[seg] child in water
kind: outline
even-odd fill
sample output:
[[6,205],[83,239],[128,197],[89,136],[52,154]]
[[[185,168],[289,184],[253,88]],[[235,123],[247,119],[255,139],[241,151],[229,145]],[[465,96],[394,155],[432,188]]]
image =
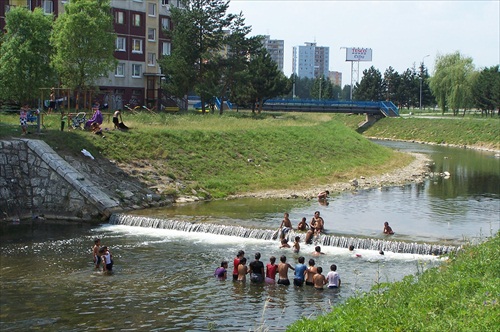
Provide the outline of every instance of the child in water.
[[228,262],[226,261],[222,261],[220,267],[219,267],[215,270],[214,275],[219,280],[226,280],[227,276],[227,272]]
[[300,243],[299,245],[300,238],[301,237],[297,236],[296,235],[295,240],[293,247],[293,251],[294,253],[298,253],[300,250]]

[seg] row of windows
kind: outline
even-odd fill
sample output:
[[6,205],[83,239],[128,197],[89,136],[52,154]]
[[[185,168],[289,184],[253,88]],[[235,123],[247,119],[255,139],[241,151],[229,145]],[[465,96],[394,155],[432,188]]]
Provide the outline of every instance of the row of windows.
[[[121,11],[115,11],[115,23],[118,24],[125,24],[125,12]],[[141,25],[141,14],[139,13],[136,13],[132,14],[132,25],[136,27],[140,27]],[[162,17],[161,20],[161,25],[164,30],[170,30],[170,18],[166,17]],[[152,15],[148,14],[150,16],[156,16],[156,14]]]
[[[142,64],[132,64],[131,72],[132,74],[131,76],[134,78],[140,78],[142,75]],[[118,64],[115,71],[115,76],[118,77],[125,77],[125,63],[118,63]]]
[[[132,41],[132,53],[142,54],[143,52],[143,40],[141,39],[137,39],[133,38]],[[126,37],[122,37],[118,36],[116,40],[116,51],[126,52],[127,51],[126,42],[127,38]],[[162,42],[162,55],[170,55],[171,53],[171,43],[169,42]],[[153,40],[148,38],[149,41],[154,41],[154,38]]]

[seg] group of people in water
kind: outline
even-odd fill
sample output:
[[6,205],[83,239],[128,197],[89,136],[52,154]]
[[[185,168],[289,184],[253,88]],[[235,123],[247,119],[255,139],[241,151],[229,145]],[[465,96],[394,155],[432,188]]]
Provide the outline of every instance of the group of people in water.
[[[240,250],[237,254],[233,261],[233,268],[232,277],[233,281],[245,283],[248,275],[251,283],[258,284],[275,284],[287,286],[291,285],[289,277],[289,270],[294,270],[293,281],[293,285],[299,287],[304,285],[311,286],[318,290],[323,290],[325,286],[332,289],[340,287],[341,281],[336,265],[332,264],[328,273],[324,276],[322,266],[315,267],[316,263],[313,258],[309,259],[307,267],[305,264],[305,259],[302,255],[298,259],[298,263],[293,266],[287,262],[286,255],[281,255],[279,264],[276,264],[276,257],[271,256],[268,263],[264,266],[259,252],[255,253],[254,260],[247,265],[247,261],[244,250]],[[228,276],[228,261],[222,261],[221,266],[216,269],[214,274],[217,279],[222,280],[226,280]],[[322,253],[318,246],[316,252]]]
[[111,252],[107,246],[101,246],[101,241],[98,237],[94,240],[93,253],[93,260],[96,270],[100,270],[102,267],[102,271],[106,273],[112,273],[113,264],[113,260]]

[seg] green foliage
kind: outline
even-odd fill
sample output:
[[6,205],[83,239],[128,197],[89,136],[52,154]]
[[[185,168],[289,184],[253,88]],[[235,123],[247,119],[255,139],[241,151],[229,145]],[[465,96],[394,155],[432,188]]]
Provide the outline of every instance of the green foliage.
[[438,56],[436,60],[434,76],[430,80],[430,87],[443,113],[450,107],[453,111],[454,115],[458,115],[458,110],[472,107],[472,86],[474,67],[471,58],[463,57],[458,51],[452,54]]
[[60,77],[64,86],[72,89],[79,90],[94,86],[97,79],[101,76],[107,76],[110,71],[114,70],[116,63],[114,56],[116,37],[113,26],[113,18],[109,0],[73,0],[65,5],[65,12],[56,19],[51,39],[51,44],[55,49],[55,53],[52,58],[52,62]]
[[20,103],[29,103],[40,96],[40,88],[50,86],[55,82],[54,72],[49,63],[51,52],[49,41],[52,24],[52,16],[44,14],[41,8],[36,8],[33,12],[23,7],[13,7],[6,15],[6,32],[0,46],[0,99],[14,101]]
[[315,79],[310,93],[311,97],[315,99],[325,99],[329,100],[334,99],[333,90],[333,85],[330,80],[327,79],[323,77],[320,78],[316,79]]
[[374,69],[376,68],[372,66],[368,69],[363,71],[363,76],[360,82],[356,84],[353,95],[353,100],[370,101],[376,101],[383,100],[382,76],[378,69]]
[[495,109],[500,107],[500,69],[498,65],[489,68],[485,68],[474,76],[472,86],[472,91],[476,107],[483,111],[491,111],[491,115]]
[[466,331],[496,331],[500,325],[500,295],[498,286],[500,282],[500,238],[498,234],[487,242],[477,246],[472,246],[451,256],[441,267],[429,269],[417,276],[409,276],[398,282],[384,286],[383,292],[377,286],[369,293],[348,300],[343,304],[335,307],[330,313],[312,320],[304,318],[290,326],[287,331],[291,332],[306,331],[314,332],[319,331],[451,331],[455,332]]

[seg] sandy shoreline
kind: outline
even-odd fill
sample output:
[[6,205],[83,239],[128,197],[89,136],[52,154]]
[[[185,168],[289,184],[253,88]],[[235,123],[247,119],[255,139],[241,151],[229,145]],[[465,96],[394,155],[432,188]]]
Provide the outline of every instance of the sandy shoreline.
[[352,182],[344,182],[332,183],[302,190],[285,189],[275,190],[268,190],[251,193],[244,193],[227,197],[231,199],[247,197],[264,198],[283,198],[285,199],[294,198],[315,199],[318,193],[325,190],[329,190],[330,195],[350,190],[359,190],[378,187],[404,185],[410,183],[422,183],[429,172],[429,166],[431,162],[427,155],[416,153],[409,153],[416,158],[407,166],[390,172],[369,177],[365,177],[361,174],[357,179],[357,186],[354,186]]

